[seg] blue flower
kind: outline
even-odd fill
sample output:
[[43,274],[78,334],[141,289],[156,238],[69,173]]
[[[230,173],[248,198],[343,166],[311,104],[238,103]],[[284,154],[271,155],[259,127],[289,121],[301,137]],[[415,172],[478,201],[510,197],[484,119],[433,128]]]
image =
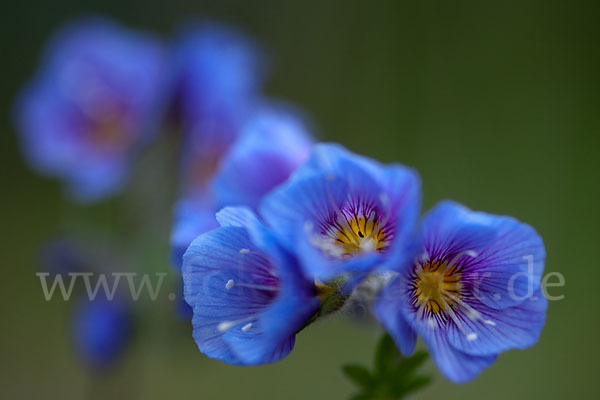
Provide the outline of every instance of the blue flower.
[[231,205],[244,205],[256,210],[263,197],[274,188],[285,182],[291,174],[303,163],[308,159],[313,145],[313,141],[302,119],[291,110],[281,107],[265,107],[255,114],[242,129],[241,136],[233,145],[225,156],[214,178],[213,187],[218,208]]
[[399,274],[381,293],[375,305],[375,315],[392,336],[402,353],[407,356],[414,351],[417,335],[421,336],[428,347],[439,369],[451,381],[461,383],[469,381],[494,362],[498,354],[509,349],[524,349],[536,343],[544,325],[547,303],[540,290],[540,280],[544,265],[545,253],[543,242],[533,228],[512,218],[471,211],[453,202],[442,202],[425,216],[419,235],[419,256],[410,263],[397,263]]
[[176,206],[174,226],[171,239],[173,263],[178,267],[181,263],[181,257],[194,238],[218,225],[214,214],[224,206],[241,205],[255,209],[265,194],[285,181],[294,170],[307,159],[313,144],[312,140],[302,119],[290,110],[279,106],[265,106],[252,115],[241,129],[240,137],[223,156],[205,188],[192,196],[182,197]]
[[41,272],[50,274],[50,276],[65,275],[72,273],[81,272],[87,269],[87,264],[86,256],[78,240],[74,238],[63,236],[50,239],[41,245],[38,251],[38,264]]
[[132,318],[129,308],[122,302],[115,298],[110,300],[99,294],[93,301],[85,297],[78,303],[73,315],[72,327],[75,349],[79,357],[84,364],[93,370],[103,370],[112,366],[122,354],[126,347],[132,331]]
[[185,253],[182,269],[185,299],[193,309],[194,338],[201,352],[211,358],[238,365],[257,365],[276,361],[286,356],[294,345],[295,335],[318,309],[320,303],[311,284],[303,279],[295,259],[290,253],[281,248],[272,233],[263,226],[248,208],[225,208],[217,216],[222,227],[203,234],[193,242]]
[[74,22],[61,30],[51,41],[42,60],[42,67],[20,95],[16,107],[16,118],[24,153],[30,165],[40,173],[61,179],[66,183],[67,193],[75,201],[88,202],[95,201],[113,194],[123,186],[130,172],[132,162],[142,146],[152,138],[160,112],[164,85],[164,53],[161,44],[152,36],[128,30],[108,21],[99,19],[86,19]]
[[296,171],[287,182],[266,196],[260,208],[261,215],[279,236],[288,249],[296,253],[307,278],[316,278],[325,281],[339,275],[352,275],[354,283],[378,265],[383,268],[392,255],[402,258],[409,254],[407,247],[420,209],[420,181],[416,171],[397,164],[385,166],[373,160],[351,153],[338,145],[321,144],[316,146],[309,160]]
[[239,135],[241,127],[255,108],[259,98],[263,80],[266,75],[264,57],[256,44],[235,30],[218,25],[209,24],[190,24],[181,30],[174,47],[172,69],[172,85],[176,116],[183,132],[182,154],[180,163],[183,194],[187,196],[204,188],[218,166],[223,155]]

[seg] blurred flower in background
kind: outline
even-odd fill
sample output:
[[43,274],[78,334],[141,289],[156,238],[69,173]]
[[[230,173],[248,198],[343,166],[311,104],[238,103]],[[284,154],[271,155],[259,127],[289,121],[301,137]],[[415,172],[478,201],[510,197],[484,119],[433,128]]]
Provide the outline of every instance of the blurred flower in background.
[[280,184],[284,183],[295,169],[308,159],[313,145],[313,140],[303,118],[291,109],[281,106],[272,106],[260,109],[243,127],[240,138],[235,142],[225,156],[214,178],[213,188],[218,208],[230,205],[246,205],[256,211],[264,195]]
[[195,23],[182,28],[173,46],[171,78],[172,101],[173,113],[181,131],[181,143],[179,167],[180,197],[175,207],[174,225],[171,237],[173,264],[180,269],[183,254],[192,240],[205,231],[219,227],[214,215],[217,210],[208,186],[224,154],[238,136],[242,125],[257,103],[265,72],[263,55],[255,44],[241,34],[229,28],[213,23]]
[[156,130],[164,100],[165,52],[160,42],[151,35],[130,30],[104,19],[80,19],[61,29],[49,43],[37,74],[22,92],[17,103],[16,116],[24,153],[29,164],[39,173],[64,180],[69,198],[81,202],[92,202],[114,194],[122,188],[130,172],[131,165],[141,147],[151,139]]
[[174,112],[182,131],[182,140],[180,166],[180,198],[175,207],[174,225],[171,238],[173,263],[178,269],[181,265],[183,253],[196,236],[219,226],[214,215],[221,208],[228,205],[242,205],[256,207],[261,197],[277,185],[283,182],[296,167],[306,159],[313,143],[304,119],[289,107],[267,101],[262,96],[261,89],[266,74],[264,57],[256,45],[236,31],[214,24],[203,24],[184,28],[174,46]]
[[84,271],[86,267],[85,262],[85,256],[81,249],[77,239],[70,237],[62,236],[58,236],[47,241],[41,245],[38,251],[38,265],[40,272],[49,274],[49,276],[64,275],[71,273]]
[[240,128],[257,104],[264,79],[266,77],[264,56],[256,44],[233,29],[212,23],[199,23],[188,25],[182,28],[173,45],[171,65],[171,85],[173,105],[173,113],[182,131],[182,142],[180,159],[181,193],[188,197],[202,190],[214,172],[222,156],[239,135]]
[[94,371],[101,371],[111,367],[116,363],[125,350],[131,335],[133,327],[133,316],[128,304],[117,297],[113,298],[107,298],[104,293],[100,291],[95,299],[84,297],[80,298],[72,316],[72,331],[74,346],[77,356],[84,365]]
[[[114,265],[120,265],[116,250],[98,240],[90,243],[70,237],[60,236],[47,241],[41,246],[39,252],[39,267],[42,274],[49,278],[52,283],[46,285],[52,288],[48,291],[55,294],[58,288],[67,300],[74,294],[77,300],[70,316],[71,338],[75,353],[80,362],[92,371],[99,372],[113,367],[124,353],[132,334],[134,317],[132,305],[125,294],[115,283],[115,276],[108,278],[115,269]],[[83,290],[75,290],[76,274],[86,280]]]
[[244,205],[256,209],[259,202],[266,193],[285,181],[296,168],[307,159],[313,145],[313,141],[302,119],[285,107],[272,107],[258,110],[241,129],[240,137],[224,155],[206,188],[192,197],[183,197],[176,206],[176,213],[172,235],[173,257],[175,265],[180,265],[182,256],[191,241],[201,234],[218,226],[215,216],[216,212],[223,207],[233,205]]

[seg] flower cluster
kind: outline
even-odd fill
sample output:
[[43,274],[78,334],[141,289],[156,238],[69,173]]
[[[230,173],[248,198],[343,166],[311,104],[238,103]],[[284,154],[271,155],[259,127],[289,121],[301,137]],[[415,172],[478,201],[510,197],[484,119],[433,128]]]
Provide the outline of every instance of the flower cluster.
[[26,159],[35,170],[46,175],[60,178],[65,181],[69,197],[80,202],[92,202],[113,194],[123,187],[131,170],[132,161],[143,147],[155,136],[156,126],[163,100],[166,56],[164,47],[158,39],[151,35],[129,30],[110,21],[99,19],[82,20],[69,24],[53,37],[42,59],[42,68],[22,92],[17,102],[16,117]]
[[[185,299],[193,311],[194,338],[202,354],[234,365],[256,365],[282,360],[293,348],[296,334],[317,319],[340,309],[361,287],[377,282],[372,311],[405,356],[413,353],[418,335],[424,340],[441,372],[453,382],[466,382],[474,378],[502,352],[535,344],[544,325],[547,303],[539,290],[545,257],[543,241],[531,227],[513,218],[472,211],[451,201],[439,203],[420,220],[421,184],[417,171],[400,164],[386,165],[352,152],[337,144],[316,143],[306,119],[294,108],[268,98],[261,92],[268,66],[258,46],[238,32],[212,24],[185,26],[170,46],[149,35],[131,31],[104,20],[86,20],[70,25],[54,38],[44,59],[44,67],[19,97],[17,115],[24,151],[33,168],[64,180],[72,199],[91,202],[115,193],[123,186],[139,150],[151,140],[161,118],[169,116],[180,137],[178,188],[171,239],[173,263],[183,278]],[[106,303],[82,308],[82,337],[91,338],[107,326],[122,326],[121,313],[105,313]],[[113,345],[101,339],[82,349]],[[112,315],[106,322],[96,315]]]
[[[423,338],[443,374],[454,382],[468,382],[495,360],[498,353],[514,348],[527,348],[535,343],[544,324],[546,303],[539,286],[545,256],[543,242],[532,228],[512,218],[471,211],[453,202],[440,202],[417,226],[420,203],[420,180],[415,170],[399,165],[385,166],[332,144],[317,144],[307,161],[298,168],[286,182],[263,197],[257,216],[246,208],[226,208],[217,215],[221,227],[198,237],[186,251],[183,268],[186,301],[194,308],[194,334],[201,351],[210,356],[230,363],[255,364],[273,361],[289,351],[295,333],[321,315],[332,298],[345,300],[368,277],[378,277],[386,283],[374,302],[374,315],[390,333],[403,354],[409,356],[414,350],[418,334]],[[258,359],[256,343],[269,342],[268,349],[261,348]],[[530,279],[517,278],[531,269]],[[529,285],[533,285],[533,292],[528,297]],[[281,306],[296,302],[294,307]]]

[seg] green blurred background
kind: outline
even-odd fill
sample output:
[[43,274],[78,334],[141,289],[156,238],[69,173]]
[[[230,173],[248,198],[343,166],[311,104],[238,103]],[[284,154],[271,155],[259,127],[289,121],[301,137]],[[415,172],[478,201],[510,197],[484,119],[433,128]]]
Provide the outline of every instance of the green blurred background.
[[[354,390],[338,370],[343,362],[370,362],[379,331],[336,317],[301,332],[292,355],[276,365],[239,369],[208,360],[195,349],[189,326],[176,320],[169,300],[142,306],[146,316],[137,330],[137,339],[122,365],[109,376],[94,380],[73,358],[67,322],[71,305],[58,299],[45,303],[35,271],[36,249],[44,240],[85,220],[94,219],[107,232],[117,229],[124,247],[132,246],[146,260],[149,270],[169,271],[168,238],[174,184],[169,171],[159,177],[145,177],[143,164],[174,155],[168,140],[156,145],[139,164],[134,185],[162,190],[131,216],[134,189],[107,203],[91,207],[71,207],[62,199],[59,183],[35,175],[23,164],[9,112],[16,91],[37,67],[38,56],[49,35],[67,19],[88,12],[104,13],[128,25],[170,35],[180,20],[194,16],[212,18],[238,27],[264,45],[273,62],[267,93],[292,101],[312,116],[323,140],[339,141],[351,149],[387,162],[399,161],[417,168],[423,177],[425,209],[444,198],[453,198],[475,209],[514,216],[535,226],[545,240],[548,256],[545,270],[563,273],[567,286],[551,289],[551,294],[565,294],[565,299],[550,303],[546,327],[537,347],[505,354],[475,381],[462,387],[445,382],[430,362],[425,369],[434,373],[435,383],[415,398],[469,399],[598,398],[599,314],[595,306],[600,268],[597,255],[598,241],[600,98],[600,2],[558,1],[222,1],[61,0],[50,2],[7,2],[3,5],[2,110],[0,208],[2,215],[0,298],[0,398],[65,399],[95,398],[298,399],[344,399]],[[131,237],[126,228],[128,219],[146,226],[146,238]]]

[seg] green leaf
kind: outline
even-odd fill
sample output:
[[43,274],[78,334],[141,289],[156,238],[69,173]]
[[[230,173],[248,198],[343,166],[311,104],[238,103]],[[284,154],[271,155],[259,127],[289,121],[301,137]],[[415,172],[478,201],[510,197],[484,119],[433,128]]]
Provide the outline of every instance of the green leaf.
[[413,356],[406,358],[402,358],[391,375],[390,373],[388,380],[389,379],[391,391],[394,394],[395,398],[400,398],[425,386],[430,383],[431,379],[429,376],[415,376],[414,373],[419,366],[427,359],[428,355],[425,351],[418,351]]
[[358,365],[349,364],[342,367],[343,373],[351,380],[359,386],[365,388],[370,387],[373,383],[373,377],[370,372],[366,367]]
[[352,396],[350,400],[399,400],[412,393],[428,385],[431,381],[431,377],[415,374],[417,370],[428,357],[428,353],[420,350],[410,357],[404,358],[399,353],[392,338],[387,333],[379,340],[375,353],[375,369],[371,372],[367,367],[351,364],[343,367],[343,373],[360,387],[361,391]]
[[428,353],[425,351],[417,351],[410,357],[406,358],[402,358],[399,364],[398,364],[394,373],[396,376],[401,375],[403,376],[412,374],[418,367],[422,365],[424,361],[428,359]]
[[385,373],[393,369],[397,362],[399,358],[398,351],[393,340],[389,334],[385,334],[380,340],[378,344],[375,356],[375,371],[379,374]]
[[432,379],[431,376],[416,376],[411,379],[411,380],[405,387],[403,393],[405,395],[411,393],[420,389],[426,386],[430,383]]

